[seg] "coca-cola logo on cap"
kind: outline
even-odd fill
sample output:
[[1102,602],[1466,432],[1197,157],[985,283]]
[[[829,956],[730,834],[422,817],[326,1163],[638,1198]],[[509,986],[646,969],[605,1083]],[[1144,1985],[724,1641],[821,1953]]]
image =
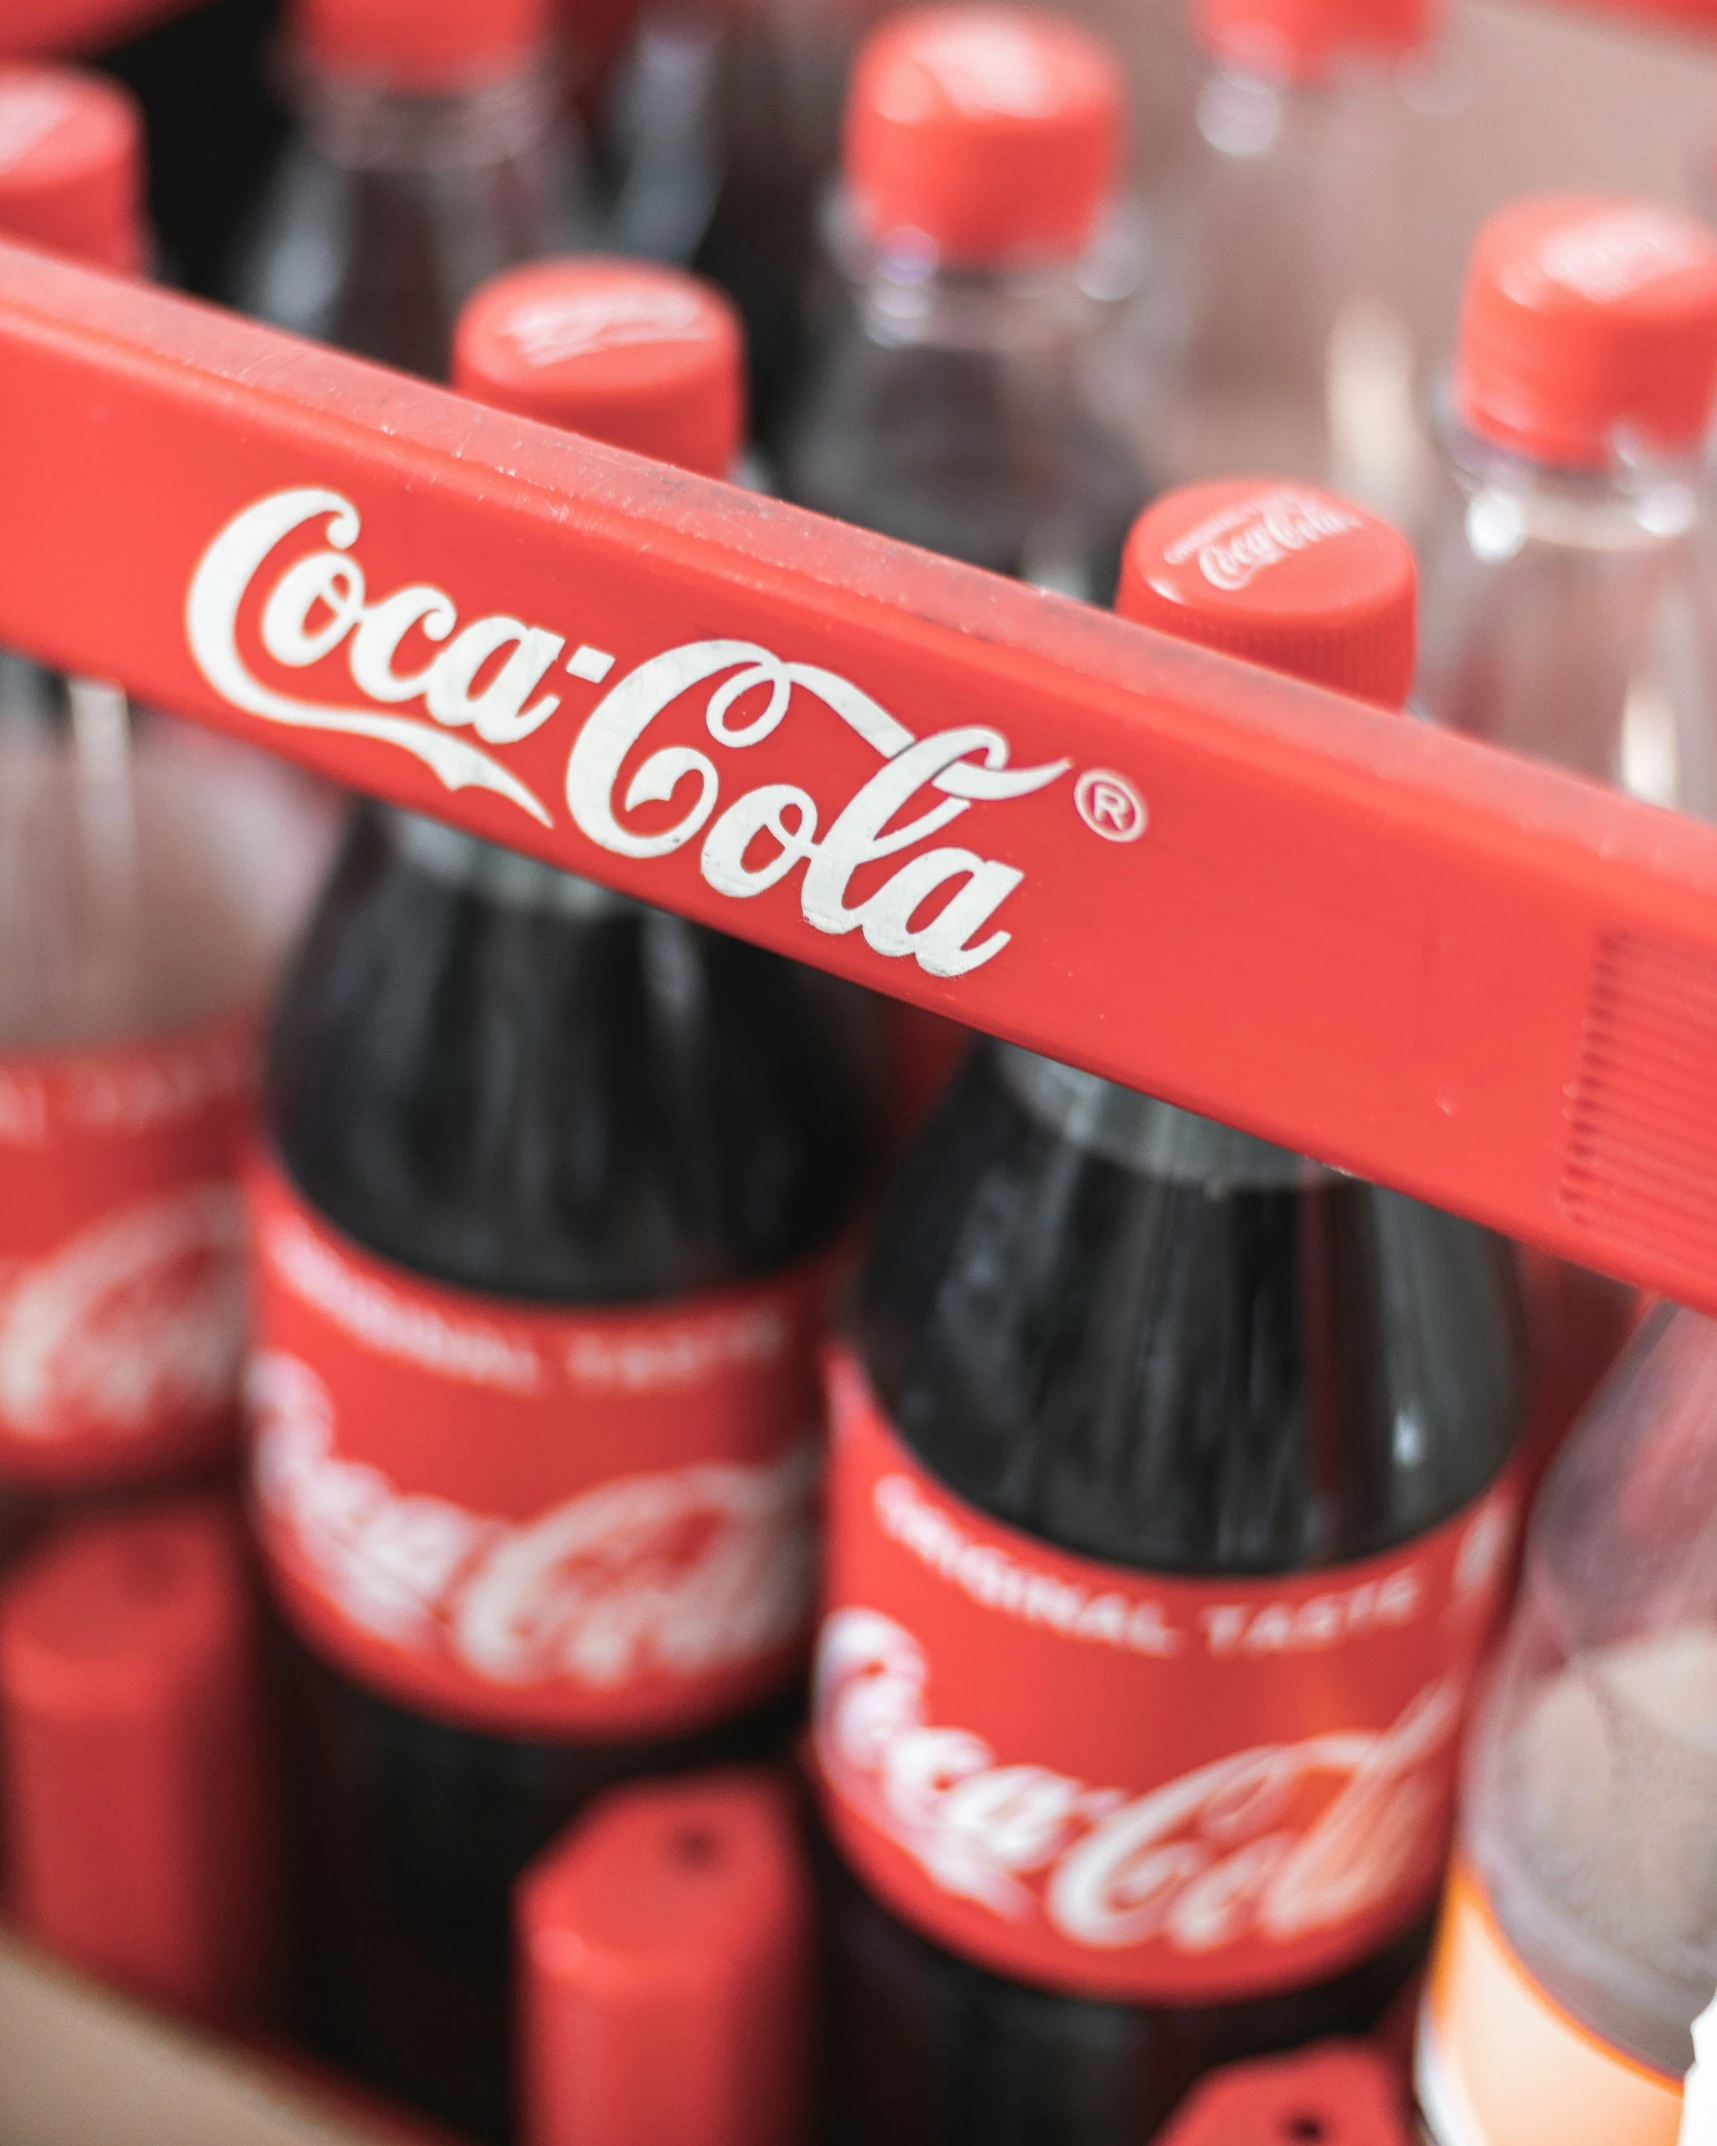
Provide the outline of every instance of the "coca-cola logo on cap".
[[539,295],[522,299],[495,319],[492,330],[510,344],[525,363],[535,368],[547,368],[603,351],[671,342],[701,343],[711,339],[711,306],[698,290],[617,280],[608,287]]
[[1363,518],[1326,496],[1283,486],[1228,507],[1207,518],[1164,549],[1164,560],[1173,567],[1195,558],[1205,580],[1223,592],[1236,593],[1248,587],[1260,573],[1328,539],[1363,527]]
[[[739,638],[702,638],[660,651],[613,679],[614,653],[508,613],[465,617],[452,593],[428,581],[373,591],[357,553],[361,515],[344,495],[313,485],[274,492],[234,515],[201,556],[185,603],[188,644],[205,680],[229,705],[270,722],[375,741],[414,757],[450,790],[481,787],[548,828],[561,808],[589,843],[632,861],[665,858],[694,844],[703,881],[726,898],[743,902],[796,879],[802,917],[822,934],[859,933],[872,951],[951,979],[993,961],[1013,935],[995,919],[1024,874],[1010,863],[940,840],[977,803],[1011,802],[1047,788],[1071,768],[1068,760],[1014,768],[1008,739],[989,723],[966,722],[920,737],[850,679]],[[788,728],[832,719],[876,759],[848,796],[820,800],[802,780],[766,780],[744,789],[745,754]],[[507,755],[558,717],[570,733],[559,800],[522,774]],[[353,691],[333,701],[295,690],[302,675],[338,657]],[[677,705],[698,695],[699,743],[686,742]],[[603,691],[583,713],[569,703],[568,679]],[[254,633],[241,635],[241,613],[255,618]]]

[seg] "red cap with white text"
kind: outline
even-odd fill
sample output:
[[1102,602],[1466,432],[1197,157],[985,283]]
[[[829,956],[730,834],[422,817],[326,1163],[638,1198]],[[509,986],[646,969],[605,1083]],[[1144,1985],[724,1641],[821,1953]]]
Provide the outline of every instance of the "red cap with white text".
[[1316,486],[1274,479],[1232,479],[1184,488],[1163,496],[1141,515],[1128,536],[1115,608],[1120,614],[1185,640],[1200,642],[1268,668],[1395,709],[1405,704],[1414,664],[1416,574],[1411,548],[1390,525]]
[[264,2012],[274,1976],[277,1892],[259,1655],[236,1516],[211,1499],[175,1499],[84,1522],[55,1536],[8,1575],[0,1599],[0,1741],[12,1909],[23,1927],[51,1948],[155,2001],[229,2027],[256,2021]]
[[992,5],[921,9],[894,17],[870,35],[858,54],[847,104],[844,172],[851,211],[862,234],[878,244],[929,246],[942,261],[968,266],[1075,257],[1085,248],[1119,173],[1123,96],[1121,72],[1107,45],[1061,17]]
[[744,435],[743,331],[733,307],[714,288],[680,271],[650,263],[594,256],[541,261],[499,274],[483,286],[462,309],[454,340],[453,385],[471,398],[710,476],[728,476]]
[[1433,0],[1196,0],[1196,26],[1203,44],[1230,67],[1266,78],[1303,82],[1316,81],[1341,61],[1369,57],[1386,59],[1412,51],[1429,41],[1433,25]]
[[140,115],[132,95],[107,79],[73,70],[22,63],[0,65],[0,236],[40,246],[113,272],[135,274],[143,268],[146,252],[143,206],[143,145]]
[[621,1789],[604,1798],[525,1872],[513,1896],[521,2034],[522,2146],[795,2146],[806,2135],[814,1964],[810,1883],[787,1785],[771,1775],[736,1771]]
[[550,0],[294,0],[292,22],[297,51],[318,71],[401,92],[452,93],[514,71],[543,50],[550,34]]
[[1651,452],[1674,453],[1695,449],[1709,427],[1717,385],[1717,238],[1693,218],[1667,205],[1624,197],[1552,195],[1522,199],[1497,212],[1481,228],[1470,257],[1454,372],[1455,403],[1462,422],[1485,439],[1548,464],[1601,467],[1628,435]]

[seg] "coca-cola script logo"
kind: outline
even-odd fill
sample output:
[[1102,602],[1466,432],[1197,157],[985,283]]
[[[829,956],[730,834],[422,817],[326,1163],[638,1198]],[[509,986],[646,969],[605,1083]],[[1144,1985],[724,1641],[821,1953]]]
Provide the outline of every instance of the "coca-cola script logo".
[[1196,557],[1200,573],[1211,585],[1226,592],[1241,592],[1263,571],[1330,538],[1362,527],[1361,518],[1328,498],[1284,486],[1220,510],[1166,547],[1163,556],[1169,565],[1180,565]]
[[243,1211],[237,1188],[208,1182],[134,1204],[98,1218],[44,1258],[29,1262],[0,1301],[0,1425],[17,1437],[43,1443],[93,1431],[116,1440],[141,1437],[173,1418],[207,1418],[235,1394],[244,1324]]
[[[708,885],[735,901],[758,896],[801,869],[800,908],[807,923],[827,935],[859,931],[872,950],[950,979],[994,959],[1012,934],[986,928],[1024,874],[964,847],[929,844],[977,803],[1019,799],[1056,781],[1070,761],[1014,769],[1007,738],[989,725],[967,723],[920,738],[851,681],[818,666],[786,661],[756,643],[718,637],[675,647],[642,662],[606,690],[581,725],[567,757],[563,794],[574,826],[596,847],[629,859],[663,858],[700,838],[699,867]],[[192,576],[185,613],[190,649],[205,679],[228,704],[271,722],[377,740],[414,755],[450,790],[478,786],[505,798],[546,827],[555,823],[544,801],[497,753],[535,734],[563,705],[546,683],[557,666],[578,680],[602,685],[616,657],[582,643],[562,663],[565,635],[501,613],[462,622],[451,594],[420,582],[372,599],[353,549],[361,529],[357,508],[336,491],[302,486],[269,495],[237,514],[211,542]],[[777,733],[798,698],[822,705],[876,752],[881,764],[825,825],[818,801],[798,782],[767,782],[728,800],[713,755],[683,743],[651,750],[622,785],[622,770],[655,721],[684,694],[709,685],[703,728],[722,753],[741,753]],[[283,691],[255,675],[239,649],[239,610],[279,546],[315,526],[317,534],[275,577],[260,610],[261,647],[284,671],[302,671],[341,649],[361,702],[332,706]],[[670,826],[643,831],[624,816],[646,805],[668,805],[686,793],[691,801]],[[851,899],[852,881],[863,866],[914,851],[863,899]],[[432,660],[402,675],[395,660],[411,632],[438,646]],[[899,825],[896,818],[926,790],[941,799]],[[425,716],[386,712],[419,701]]]
[[272,1352],[252,1364],[248,1393],[257,1433],[255,1464],[258,1499],[271,1526],[285,1530],[322,1588],[352,1622],[403,1650],[449,1658],[471,1674],[497,1685],[519,1686],[563,1678],[606,1690],[657,1672],[687,1677],[767,1656],[790,1643],[805,1624],[813,1566],[818,1453],[810,1440],[768,1466],[710,1463],[611,1480],[523,1523],[471,1512],[439,1496],[402,1494],[379,1469],[338,1456],[334,1401],[317,1373],[288,1353]]
[[1436,1852],[1443,1790],[1433,1773],[1461,1718],[1458,1689],[1450,1679],[1429,1683],[1386,1730],[1329,1733],[1243,1750],[1148,1789],[1075,1779],[1046,1766],[1002,1762],[982,1736],[931,1722],[926,1696],[933,1668],[920,1641],[897,1621],[869,1608],[848,1608],[827,1619],[819,1645],[814,1707],[817,1754],[825,1779],[842,1800],[906,1851],[937,1887],[1016,1923],[1037,1919],[1074,1945],[1111,1951],[1155,1941],[1181,1954],[1206,1954],[1249,1940],[1286,1942],[1341,1924],[1401,1896]]

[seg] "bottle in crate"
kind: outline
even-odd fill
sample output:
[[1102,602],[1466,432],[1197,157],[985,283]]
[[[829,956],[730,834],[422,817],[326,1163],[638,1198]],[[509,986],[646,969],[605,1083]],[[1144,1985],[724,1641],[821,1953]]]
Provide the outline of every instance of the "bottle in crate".
[[[267,1097],[273,1155],[257,1184],[259,1354],[253,1377],[256,1497],[271,1581],[297,1642],[303,1789],[316,1855],[318,2037],[371,2077],[484,2134],[505,2121],[507,1892],[520,1869],[598,1787],[645,1772],[764,1754],[791,1732],[807,1646],[821,1424],[815,1356],[842,1244],[868,1169],[867,1111],[842,988],[793,964],[414,815],[369,808],[359,820],[277,1013]],[[457,332],[456,381],[475,396],[717,475],[731,467],[743,427],[740,333],[727,303],[682,273],[609,259],[524,267],[478,293]],[[589,689],[614,661],[582,648],[565,659]]]
[[[1684,213],[1646,200],[1549,195],[1505,206],[1481,230],[1470,261],[1455,360],[1439,402],[1439,492],[1424,535],[1418,703],[1435,722],[1702,818],[1717,818],[1717,572],[1703,446],[1717,402],[1717,239]],[[1622,1344],[1636,1314],[1634,1292],[1546,1255],[1527,1253],[1525,1273],[1540,1396],[1531,1444],[1539,1473]],[[1614,990],[1636,987],[1623,946],[1611,951]]]
[[[1466,1694],[1507,1578],[1516,1504],[1508,1472],[1523,1400],[1519,1313],[1509,1248],[1480,1228],[1159,1102],[1011,1047],[981,1045],[909,1158],[864,1281],[853,1342],[834,1355],[827,1583],[813,1704],[816,1766],[835,1852],[832,2137],[847,2143],[1144,2146],[1190,2081],[1214,2064],[1375,2023],[1416,1963],[1446,1850]],[[1414,567],[1397,534],[1331,495],[1286,483],[1233,481],[1169,496],[1143,516],[1127,546],[1119,608],[1153,625],[1398,710],[1412,669]]]
[[233,277],[233,302],[259,319],[431,378],[445,378],[458,307],[480,282],[511,264],[588,239],[590,211],[582,149],[565,105],[549,0],[292,0],[284,52],[296,124],[262,204],[244,234]]
[[1398,520],[1411,508],[1424,472],[1418,366],[1400,250],[1400,162],[1410,112],[1402,93],[1414,70],[1433,78],[1431,0],[1193,0],[1194,26],[1205,53],[1189,154],[1154,199],[1156,247],[1150,292],[1135,316],[1148,392],[1139,423],[1158,480],[1178,484],[1261,468],[1329,484]]
[[1106,602],[1113,596],[1124,535],[1146,492],[1130,449],[1093,401],[1093,352],[1131,273],[1131,254],[1104,220],[1119,173],[1123,86],[1110,50],[1076,25],[1024,10],[952,7],[917,10],[888,20],[860,49],[848,98],[842,185],[830,206],[829,238],[846,293],[843,319],[808,390],[784,458],[788,496],[839,518],[1073,596]]
[[[1146,496],[1146,481],[1097,387],[1103,346],[1135,268],[1126,231],[1111,215],[1120,162],[1123,91],[1118,65],[1104,43],[1057,17],[1005,8],[948,7],[911,11],[882,24],[861,47],[847,101],[843,181],[828,207],[827,234],[844,289],[843,309],[787,436],[783,468],[789,497],[833,516],[1084,600],[1112,598],[1126,529]],[[887,1015],[902,1129],[909,1132],[941,1092],[967,1036],[936,1013],[891,1003]]]
[[1697,2048],[1707,2075],[1717,2051],[1717,1872],[1711,1853],[1717,1762],[1717,1327],[1692,1313],[1663,1307],[1651,1314],[1564,1451],[1535,1512],[1520,1602],[1497,1675],[1470,1743],[1460,1834],[1421,2020],[1416,2069],[1420,2107],[1435,2146],[1673,2146],[1708,2136],[1710,2083],[1682,2094]]
[[[219,1468],[234,1460],[244,1302],[238,1150],[252,1107],[257,1015],[326,850],[325,819],[301,779],[251,751],[130,706],[114,685],[63,676],[15,652],[0,655],[0,1557],[67,1503]],[[103,79],[40,65],[0,68],[0,233],[123,275],[140,273],[146,261],[140,118],[130,97]]]

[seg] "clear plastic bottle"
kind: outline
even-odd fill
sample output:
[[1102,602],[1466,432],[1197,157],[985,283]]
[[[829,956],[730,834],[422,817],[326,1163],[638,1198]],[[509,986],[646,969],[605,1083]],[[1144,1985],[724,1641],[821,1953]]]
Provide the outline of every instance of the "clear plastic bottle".
[[1122,97],[1118,66],[1101,42],[1057,18],[1001,8],[944,8],[905,13],[882,26],[861,48],[848,100],[843,181],[828,210],[829,241],[846,287],[847,310],[812,382],[785,451],[785,490],[801,504],[987,568],[1095,602],[1113,596],[1125,532],[1147,489],[1131,450],[1097,403],[1095,348],[1131,273],[1131,254],[1103,220],[1118,174]]
[[[256,1017],[327,852],[328,816],[298,776],[253,751],[130,706],[113,684],[62,677],[15,653],[0,652],[0,1553],[64,1503],[220,1466],[233,1454],[244,1298],[236,1164],[251,1105]],[[120,273],[137,273],[146,258],[140,119],[130,97],[102,79],[36,65],[0,69],[0,230]]]
[[1546,1486],[1531,1532],[1523,1591],[1494,1685],[1472,1737],[1460,1841],[1421,2023],[1417,2067],[1420,2107],[1436,2146],[1674,2146],[1681,2121],[1681,2082],[1694,2058],[1693,2027],[1717,1989],[1717,1869],[1711,1820],[1717,1807],[1717,1326],[1689,1311],[1656,1310],[1593,1404]]
[[1145,344],[1141,374],[1151,385],[1143,423],[1149,461],[1165,484],[1262,469],[1327,484],[1399,521],[1411,505],[1424,460],[1415,349],[1398,256],[1400,146],[1409,114],[1401,91],[1412,70],[1429,71],[1430,0],[1194,0],[1195,25],[1208,59],[1196,96],[1194,144],[1183,168],[1164,182],[1155,220],[1161,255],[1136,325]]
[[287,61],[297,123],[262,207],[246,233],[233,284],[234,303],[263,320],[432,378],[445,378],[458,307],[483,279],[518,261],[588,241],[590,214],[581,149],[565,105],[546,0],[296,0],[289,19]]
[[1698,816],[1717,819],[1717,612],[1703,447],[1717,401],[1717,238],[1677,209],[1627,198],[1553,195],[1519,201],[1493,215],[1474,244],[1452,374],[1439,400],[1440,491],[1423,540],[1419,704],[1434,721]]
[[[1717,571],[1703,446],[1717,402],[1717,239],[1684,213],[1646,200],[1558,195],[1524,199],[1495,213],[1474,242],[1454,363],[1438,399],[1439,470],[1422,546],[1419,706],[1433,721],[1669,807],[1717,819]],[[1633,1292],[1538,1252],[1525,1254],[1525,1275],[1539,1385],[1533,1474],[1542,1469],[1625,1338],[1636,1311]]]

